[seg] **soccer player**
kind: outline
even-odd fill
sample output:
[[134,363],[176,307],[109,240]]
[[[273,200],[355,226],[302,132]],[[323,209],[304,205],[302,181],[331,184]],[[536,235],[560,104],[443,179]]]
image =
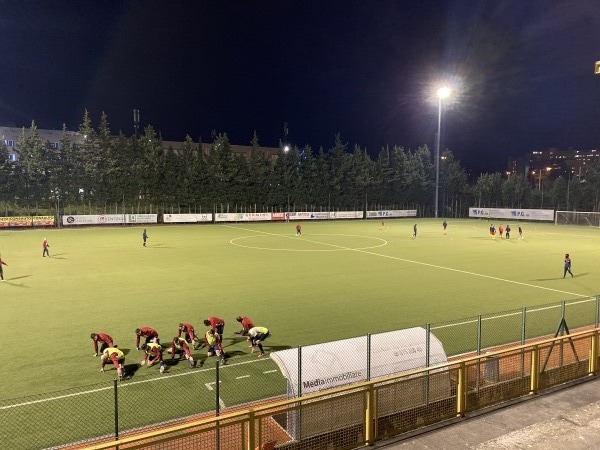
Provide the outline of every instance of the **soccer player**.
[[102,352],[101,361],[101,367],[100,371],[104,373],[104,366],[108,363],[109,359],[113,364],[117,371],[118,376],[121,381],[125,376],[124,364],[125,362],[125,356],[123,352],[117,348],[113,347],[108,347]]
[[415,223],[413,227],[413,238],[416,238],[417,236],[417,224]]
[[195,350],[200,343],[198,338],[195,334],[194,328],[191,324],[187,323],[180,323],[178,329],[178,337],[181,337],[182,333],[184,335],[184,339],[193,345],[193,347]]
[[93,356],[97,357],[99,353],[98,346],[98,342],[102,342],[100,349],[100,354],[107,348],[111,347],[115,348],[113,339],[108,334],[104,333],[91,333],[91,338],[93,342],[95,353]]
[[136,349],[140,351],[140,338],[143,336],[145,339],[145,343],[147,344],[152,342],[153,343],[159,344],[159,336],[157,331],[150,327],[142,327],[135,330],[136,336]]
[[505,232],[506,230],[505,236],[506,234],[506,239],[510,239],[510,235],[511,229],[509,224],[506,225],[506,229]]
[[564,269],[563,278],[565,278],[567,273],[567,272],[571,275],[572,279],[574,276],[572,272],[571,271],[571,259],[569,254],[567,253],[566,252],[564,259]]
[[210,326],[211,329],[216,331],[220,338],[221,342],[222,342],[225,323],[223,319],[216,317],[212,316],[202,322],[207,326]]
[[141,348],[144,352],[144,356],[140,364],[140,365],[144,365],[147,361],[148,368],[149,367],[159,362],[160,369],[160,373],[163,373],[165,369],[165,364],[163,360],[162,353],[162,348],[159,344],[150,342],[152,343],[143,344]]
[[191,354],[191,352],[187,342],[184,338],[179,337],[175,336],[171,343],[170,351],[171,356],[171,360],[174,360],[176,354],[178,354],[180,360],[184,354],[191,368],[195,367],[195,362]]
[[296,236],[301,236],[302,232],[301,233],[302,228],[301,224],[298,223],[296,226]]
[[447,224],[446,220],[444,220],[442,225],[443,225],[444,234],[446,234]]
[[265,355],[262,343],[269,335],[269,330],[264,327],[254,327],[249,330],[247,339],[251,342],[252,352],[254,351],[254,347],[257,345],[261,353],[257,356],[260,358],[264,357]]
[[490,237],[491,239],[495,239],[495,236],[496,230],[493,224],[491,224],[489,229]]
[[5,281],[3,275],[3,265],[8,265],[1,259],[1,255],[0,258],[0,281],[4,282]]
[[217,356],[219,361],[225,364],[225,359],[222,346],[222,342],[219,335],[212,328],[206,332],[205,337],[206,344],[208,348],[207,351],[207,356],[213,356],[214,353]]
[[521,226],[519,226],[518,229],[519,235],[519,239],[523,239],[523,231]]
[[240,334],[244,336],[248,334],[249,330],[254,327],[254,324],[251,319],[245,316],[238,316],[237,318],[236,316],[236,321],[240,322],[242,326],[241,330],[235,332],[235,334]]
[[146,242],[148,238],[147,231],[145,228],[143,231],[142,237],[143,239],[143,246],[146,247]]
[[498,230],[499,232],[500,238],[503,238],[504,229],[502,225],[500,225]]
[[43,257],[47,256],[50,257],[49,250],[49,245],[46,238],[44,238],[42,242],[43,250]]

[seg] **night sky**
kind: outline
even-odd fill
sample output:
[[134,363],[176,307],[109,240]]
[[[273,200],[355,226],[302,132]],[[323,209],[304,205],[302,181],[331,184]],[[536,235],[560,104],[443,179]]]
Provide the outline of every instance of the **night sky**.
[[183,140],[187,133],[195,140],[211,141],[212,132],[225,132],[233,144],[248,145],[255,130],[262,146],[276,146],[284,136],[284,121],[289,125],[289,140],[299,147],[309,144],[313,150],[332,148],[336,132],[351,150],[356,143],[374,155],[386,144],[412,149],[427,143],[433,150],[438,113],[435,89],[444,80],[455,88],[443,114],[442,148],[449,148],[471,173],[505,170],[508,156],[548,147],[589,149],[600,147],[600,75],[594,75],[594,62],[600,59],[600,0],[431,0],[390,1],[224,0],[183,2],[149,1],[0,1],[0,125],[28,127],[34,119],[39,128],[77,129],[87,107],[96,126],[101,112],[106,112],[113,132],[133,133],[132,108],[141,110],[141,127],[152,124],[165,140]]

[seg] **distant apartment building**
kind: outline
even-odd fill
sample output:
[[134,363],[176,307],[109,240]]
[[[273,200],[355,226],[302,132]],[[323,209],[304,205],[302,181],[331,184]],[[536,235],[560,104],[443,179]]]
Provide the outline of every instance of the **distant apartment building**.
[[539,183],[549,178],[554,178],[561,175],[567,178],[577,177],[584,179],[588,169],[592,164],[600,160],[600,150],[595,149],[587,150],[576,150],[574,149],[562,150],[552,148],[545,150],[536,150],[529,153],[522,157],[513,158],[509,158],[507,171],[507,175],[518,174],[522,174],[526,175],[534,182]]
[[[9,127],[0,126],[0,138],[8,148],[9,155],[9,159],[13,161],[18,161],[18,155],[17,147],[19,139],[24,131],[27,135],[29,128]],[[55,148],[59,148],[61,139],[63,135],[63,130],[50,130],[37,128],[37,130],[42,141]],[[231,151],[234,156],[242,156],[249,158],[252,150],[252,146],[235,145],[231,144]],[[183,147],[184,142],[176,141],[162,141],[163,148],[166,152],[170,146],[176,152]],[[84,136],[77,132],[73,131],[65,131],[72,142],[79,143],[83,142]],[[261,147],[262,150],[268,154],[271,159],[276,159],[280,149],[271,147]],[[212,144],[203,143],[202,147],[206,153]]]

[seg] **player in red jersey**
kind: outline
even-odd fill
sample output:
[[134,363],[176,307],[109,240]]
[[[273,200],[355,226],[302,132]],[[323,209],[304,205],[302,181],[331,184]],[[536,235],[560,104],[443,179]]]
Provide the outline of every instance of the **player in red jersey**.
[[194,349],[198,346],[200,342],[198,338],[195,334],[194,328],[191,324],[187,323],[179,323],[178,332],[178,338],[183,334],[185,340],[192,344]]
[[95,353],[93,356],[97,357],[99,353],[98,342],[102,342],[100,349],[101,354],[105,349],[110,347],[114,347],[114,340],[108,334],[104,333],[91,333],[91,338],[93,342]]
[[191,368],[195,367],[195,362],[191,354],[191,352],[187,342],[184,338],[178,337],[174,337],[171,343],[170,351],[169,351],[171,355],[171,359],[174,360],[176,354],[178,354],[181,360],[184,354]]
[[222,342],[225,323],[224,320],[218,317],[211,316],[203,322],[205,326],[210,326],[211,329],[216,331],[216,332],[219,336]]
[[254,327],[254,324],[251,319],[245,316],[238,316],[237,318],[236,316],[236,321],[240,322],[242,326],[241,330],[235,332],[235,334],[240,334],[244,336],[246,336],[247,335],[249,330]]
[[146,344],[151,343],[155,343],[159,344],[159,336],[157,331],[150,327],[142,327],[135,330],[136,336],[136,349],[140,351],[140,339],[143,335]]

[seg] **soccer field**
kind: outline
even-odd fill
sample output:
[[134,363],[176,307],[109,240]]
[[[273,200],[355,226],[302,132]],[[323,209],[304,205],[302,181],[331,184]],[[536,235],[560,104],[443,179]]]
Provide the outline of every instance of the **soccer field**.
[[[94,357],[90,332],[108,332],[126,353],[126,365],[138,363],[143,355],[135,350],[135,328],[148,325],[159,331],[163,345],[168,344],[182,321],[193,323],[201,336],[205,330],[201,320],[213,315],[226,319],[224,343],[232,364],[249,360],[247,343],[234,333],[238,328],[235,316],[246,315],[273,333],[264,346],[269,351],[415,326],[598,294],[599,229],[531,223],[523,223],[525,239],[519,240],[515,222],[511,239],[489,239],[487,220],[451,220],[445,235],[440,220],[426,219],[387,220],[383,229],[379,221],[303,222],[302,237],[295,237],[295,223],[273,223],[148,227],[148,247],[142,247],[142,227],[11,231],[0,233],[0,252],[8,266],[4,267],[5,282],[0,284],[3,311],[0,317],[2,400],[111,381],[115,370],[99,373],[100,359]],[[562,279],[563,253],[571,253],[575,278]],[[141,367],[130,381],[160,376],[156,367]],[[42,258],[42,238],[49,239],[51,258]],[[191,371],[180,363],[165,374],[171,376]],[[193,352],[196,358],[206,359],[205,349]],[[413,223],[418,223],[418,238],[412,238]],[[203,368],[214,367],[214,358],[207,360]]]

